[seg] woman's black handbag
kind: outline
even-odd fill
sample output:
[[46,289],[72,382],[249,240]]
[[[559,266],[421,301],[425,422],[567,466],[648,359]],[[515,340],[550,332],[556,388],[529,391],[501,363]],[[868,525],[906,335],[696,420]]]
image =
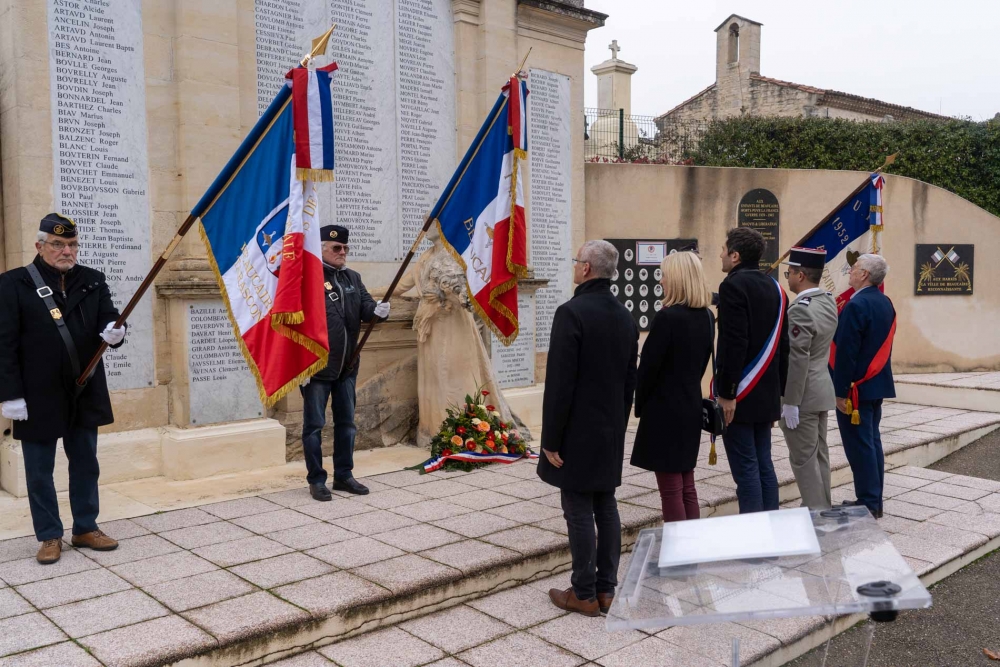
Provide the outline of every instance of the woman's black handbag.
[[[704,398],[702,402],[702,430],[713,436],[720,436],[724,434],[726,430],[726,426],[724,412],[714,397],[710,398]],[[712,345],[711,359],[713,372],[712,376],[714,381],[717,372],[716,368],[715,353],[715,320],[711,310],[706,309],[710,320],[710,330]]]

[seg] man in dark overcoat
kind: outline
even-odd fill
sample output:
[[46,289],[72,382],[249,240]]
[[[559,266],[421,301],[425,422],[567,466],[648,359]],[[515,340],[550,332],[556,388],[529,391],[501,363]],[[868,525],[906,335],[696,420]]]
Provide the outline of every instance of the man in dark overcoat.
[[621,547],[621,527],[614,492],[621,483],[625,433],[636,384],[638,341],[638,329],[631,315],[610,292],[610,283],[618,262],[618,251],[607,241],[589,241],[580,248],[574,261],[574,283],[578,285],[573,298],[559,307],[554,316],[548,356],[543,402],[542,453],[537,472],[542,480],[561,489],[561,502],[567,524],[572,561],[572,587],[564,591],[553,589],[548,593],[556,607],[593,616],[607,611],[615,592]]
[[59,560],[63,533],[53,475],[57,441],[60,437],[69,462],[69,497],[73,520],[71,545],[103,551],[116,549],[117,542],[103,533],[96,524],[99,511],[97,440],[98,427],[113,423],[113,413],[102,361],[82,391],[75,386],[79,371],[85,368],[103,340],[115,349],[124,343],[125,327],[114,327],[119,316],[104,275],[99,271],[77,264],[78,244],[76,224],[69,218],[53,212],[42,219],[35,247],[38,254],[28,267],[14,268],[0,277],[0,413],[13,421],[13,437],[21,441],[30,509],[36,538],[42,543],[36,559],[46,565]]
[[854,478],[857,499],[844,504],[863,505],[877,518],[881,518],[883,510],[884,459],[880,430],[883,399],[896,397],[891,366],[891,352],[895,330],[896,314],[891,301],[879,289],[889,269],[884,257],[874,254],[862,254],[850,268],[849,283],[854,292],[841,312],[834,340],[836,348],[832,374],[837,407],[837,419],[844,447]]
[[787,320],[783,315],[788,300],[778,283],[758,268],[765,245],[762,234],[750,228],[729,229],[721,254],[723,270],[728,275],[719,288],[717,367],[715,391],[728,423],[723,441],[732,475],[737,485],[737,496],[740,513],[775,510],[779,507],[777,480],[771,457],[771,427],[781,416],[781,400],[787,376],[789,347]]
[[326,485],[327,473],[323,466],[322,437],[327,406],[331,408],[334,423],[333,464],[334,474],[333,489],[359,495],[367,495],[370,490],[353,477],[353,454],[357,429],[355,424],[356,384],[360,360],[350,367],[350,361],[357,344],[361,323],[388,316],[390,308],[389,302],[376,303],[367,291],[359,273],[346,267],[349,250],[349,229],[338,225],[326,225],[320,230],[324,276],[325,303],[329,343],[328,364],[301,387],[303,402],[303,420],[302,441],[307,470],[307,480],[312,498],[319,501],[332,501],[332,494]]

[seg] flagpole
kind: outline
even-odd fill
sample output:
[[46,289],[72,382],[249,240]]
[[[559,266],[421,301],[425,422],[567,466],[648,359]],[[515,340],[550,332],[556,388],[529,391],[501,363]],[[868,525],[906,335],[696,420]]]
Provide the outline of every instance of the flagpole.
[[[421,230],[396,273],[385,294],[382,298],[383,303],[389,301],[405,271],[434,220],[433,216],[428,215]],[[362,350],[370,336],[377,322],[377,318],[373,317],[367,326],[365,331],[356,348],[345,367],[346,372],[351,372]],[[521,72],[533,48],[531,46],[513,75],[516,76]],[[461,175],[450,189],[452,193],[461,181]]]
[[[818,223],[808,232],[795,243],[792,247],[796,247],[803,243],[829,221],[842,207],[846,205],[857,195],[868,186],[871,178],[867,179],[846,197],[842,202],[838,204]],[[764,274],[769,276],[790,254],[790,248],[770,266]],[[898,152],[886,157],[883,165],[876,169],[873,173],[878,174],[893,163],[898,155]]]
[[[202,210],[194,210],[188,215],[167,247],[158,258],[114,324],[115,329],[122,327],[185,236],[204,213],[209,209],[228,186],[231,178],[227,179],[209,205]],[[333,24],[329,30],[321,36],[312,40],[312,49],[299,63],[304,66],[313,58],[326,52],[329,39],[337,24]],[[103,339],[97,350],[76,382],[77,386],[84,387],[109,345]],[[248,153],[231,172],[230,177],[239,170],[249,157]],[[221,180],[221,176],[228,170],[224,168],[223,173],[213,181],[213,187]],[[283,104],[275,115],[279,114],[285,109]],[[232,165],[228,162],[226,168]]]

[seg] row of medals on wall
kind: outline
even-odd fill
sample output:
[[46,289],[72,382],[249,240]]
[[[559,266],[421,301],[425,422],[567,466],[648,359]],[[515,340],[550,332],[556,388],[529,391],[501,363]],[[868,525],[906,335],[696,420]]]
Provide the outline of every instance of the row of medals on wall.
[[[637,288],[639,300],[638,307],[640,312],[639,325],[644,329],[648,327],[649,322],[648,317],[645,313],[650,309],[650,303],[646,298],[649,294],[649,288],[647,284],[642,284]],[[631,282],[635,276],[632,268],[625,268],[624,277],[627,284],[623,287],[626,300],[624,304],[628,311],[632,312],[636,306],[632,299],[636,291]],[[656,283],[651,291],[655,297],[652,301],[652,310],[657,313],[662,307],[659,299],[662,298],[663,290],[660,281],[662,277],[662,270],[658,266],[652,273]],[[638,272],[638,278],[645,283],[650,275],[648,269],[642,267]],[[611,293],[617,297],[619,293],[619,285],[611,284]],[[625,252],[625,261],[632,261],[632,250],[628,248]],[[611,281],[617,281],[620,273],[616,270]]]

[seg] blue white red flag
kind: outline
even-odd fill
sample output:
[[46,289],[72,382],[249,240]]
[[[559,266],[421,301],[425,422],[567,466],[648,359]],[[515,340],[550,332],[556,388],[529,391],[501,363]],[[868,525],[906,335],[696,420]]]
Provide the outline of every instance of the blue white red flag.
[[268,407],[327,364],[328,351],[318,214],[318,200],[312,182],[299,181],[293,139],[293,109],[290,87],[281,90],[192,213],[200,218],[202,235],[211,264],[242,351],[257,382],[262,402]]
[[824,271],[822,286],[834,295],[840,309],[849,300],[854,291],[848,284],[848,272],[859,255],[867,253],[880,254],[882,245],[883,217],[882,193],[885,181],[879,173],[872,173],[866,185],[854,197],[831,216],[828,222],[797,245],[801,247],[826,250],[826,267]]
[[285,75],[292,85],[292,104],[297,174],[298,180],[329,181],[334,180],[334,129],[332,107],[332,73],[338,68],[335,62],[324,67],[313,69],[298,67],[291,70]]
[[508,345],[516,339],[519,329],[517,303],[517,280],[527,274],[526,226],[522,184],[519,174],[519,163],[527,159],[527,130],[525,106],[528,91],[525,83],[515,76],[509,80],[449,183],[429,215],[439,226],[445,245],[464,269],[470,298],[480,316],[502,342]]

